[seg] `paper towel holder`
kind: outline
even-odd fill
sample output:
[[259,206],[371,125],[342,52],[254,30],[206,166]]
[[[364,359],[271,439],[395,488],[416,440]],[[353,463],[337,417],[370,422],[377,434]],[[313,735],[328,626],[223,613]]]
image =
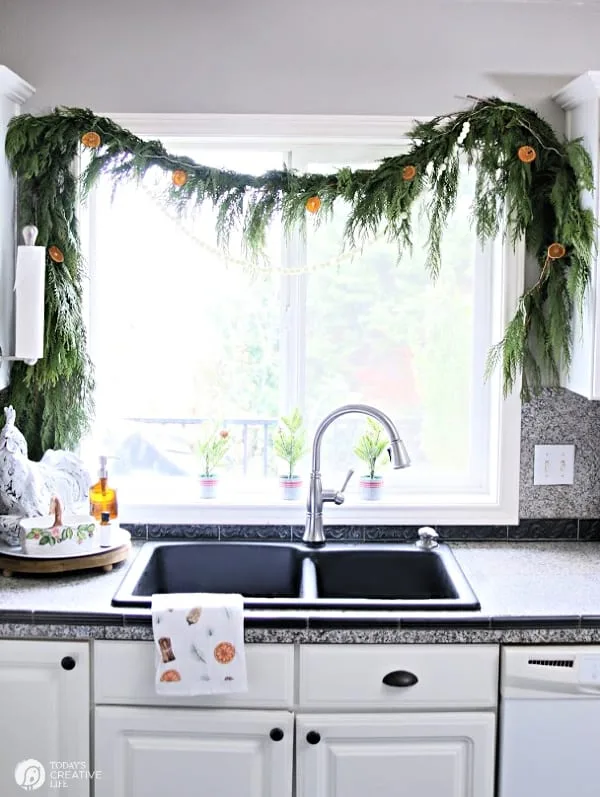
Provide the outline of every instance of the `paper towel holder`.
[[21,361],[30,366],[34,365],[39,361],[36,359],[25,359],[21,357],[13,356],[4,356],[1,345],[0,347],[0,368],[5,361]]
[[[38,228],[34,225],[27,225],[23,227],[22,232],[23,239],[26,246],[34,246],[38,233]],[[28,359],[20,357],[4,355],[0,344],[0,368],[5,361],[21,361],[30,366],[37,364],[37,359]]]

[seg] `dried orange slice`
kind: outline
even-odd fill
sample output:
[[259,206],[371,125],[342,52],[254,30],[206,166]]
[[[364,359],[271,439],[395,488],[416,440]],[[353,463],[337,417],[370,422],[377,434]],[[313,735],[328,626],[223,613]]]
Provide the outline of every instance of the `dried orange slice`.
[[566,252],[566,248],[561,243],[555,242],[548,247],[547,254],[549,258],[554,260],[559,259],[565,256]]
[[175,186],[180,187],[186,184],[188,178],[187,174],[184,170],[178,169],[173,172],[172,177],[172,181]]
[[308,212],[313,213],[317,213],[321,206],[321,199],[317,196],[312,196],[307,199],[305,206]]
[[94,131],[90,131],[85,133],[81,136],[81,142],[85,147],[92,148],[98,148],[101,144],[101,139],[98,133]]
[[219,642],[214,649],[214,656],[217,661],[222,664],[230,663],[234,658],[236,653],[234,645],[228,642]]
[[537,154],[534,148],[526,145],[522,146],[518,149],[518,157],[521,161],[525,163],[529,163],[533,162],[537,158]]
[[160,681],[165,682],[181,682],[181,676],[179,672],[175,669],[167,670],[161,674]]
[[408,165],[403,168],[402,173],[402,177],[404,181],[409,181],[413,180],[416,175],[417,171],[415,165]]
[[49,257],[56,263],[64,263],[64,255],[62,251],[58,247],[53,245],[49,247],[48,252]]

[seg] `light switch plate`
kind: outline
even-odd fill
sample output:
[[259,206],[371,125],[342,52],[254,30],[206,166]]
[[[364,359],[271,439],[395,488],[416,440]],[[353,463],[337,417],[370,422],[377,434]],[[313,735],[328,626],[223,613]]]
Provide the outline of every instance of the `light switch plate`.
[[574,481],[574,461],[575,445],[536,445],[534,455],[534,485],[572,485]]

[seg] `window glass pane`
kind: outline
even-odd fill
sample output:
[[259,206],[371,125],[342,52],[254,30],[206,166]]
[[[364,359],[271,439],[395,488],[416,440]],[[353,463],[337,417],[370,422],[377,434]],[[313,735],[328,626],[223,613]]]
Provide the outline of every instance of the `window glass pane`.
[[[319,269],[308,277],[306,320],[306,414],[311,427],[332,409],[344,403],[368,403],[385,410],[396,423],[411,455],[412,467],[395,475],[389,466],[382,471],[389,485],[405,486],[417,483],[432,487],[467,484],[471,480],[472,464],[471,423],[473,412],[480,412],[486,397],[481,374],[477,374],[478,406],[473,406],[474,370],[474,325],[475,263],[479,249],[468,219],[474,181],[465,170],[455,212],[444,238],[442,272],[435,283],[425,270],[427,223],[418,224],[419,209],[415,210],[415,236],[413,252],[404,252],[399,260],[397,246],[382,239],[366,245],[361,253],[339,267]],[[336,421],[323,440],[323,466],[340,478],[343,471],[358,461],[351,452],[366,422],[358,415]],[[307,240],[309,266],[325,262],[340,253],[347,210],[340,202],[331,221],[309,230]],[[331,171],[342,165],[362,166],[369,165],[313,162],[306,165],[308,171]],[[489,339],[478,339],[477,347],[489,345]]]
[[[260,476],[271,462],[264,447],[278,416],[280,372],[280,295],[278,274],[250,274],[239,265],[228,265],[196,241],[215,245],[215,214],[207,207],[193,226],[172,221],[141,186],[121,187],[111,202],[112,187],[105,181],[97,190],[95,221],[95,261],[91,297],[92,355],[96,368],[97,421],[86,451],[104,451],[116,457],[111,469],[118,475],[197,475],[199,466],[191,452],[202,419],[218,419],[230,429],[233,445],[222,470]],[[281,152],[189,150],[185,153],[202,163],[256,173],[282,166]],[[275,263],[281,259],[280,229],[271,230],[269,255]],[[231,254],[240,257],[238,242],[232,241]]]
[[[238,238],[231,241],[229,264],[215,250],[215,213],[207,206],[195,220],[176,221],[151,197],[151,186],[125,186],[112,197],[112,185],[101,180],[94,199],[90,300],[90,350],[96,366],[97,419],[82,451],[92,466],[99,452],[114,456],[110,469],[118,483],[143,504],[149,495],[163,503],[198,500],[199,460],[191,453],[206,420],[227,426],[233,443],[218,473],[230,482],[220,493],[225,500],[245,491],[277,496],[277,473],[282,469],[271,448],[279,414],[300,406],[310,439],[322,417],[340,405],[365,402],[383,410],[395,421],[411,455],[412,467],[397,473],[383,465],[387,498],[397,489],[431,492],[487,488],[490,454],[496,445],[490,410],[490,391],[483,381],[483,363],[492,336],[491,258],[482,252],[469,225],[474,176],[464,171],[455,213],[444,236],[442,273],[434,283],[425,270],[427,224],[415,209],[413,250],[398,257],[397,245],[378,238],[338,266],[326,265],[341,253],[348,207],[338,202],[332,219],[308,228],[306,240],[298,233],[287,243],[277,222],[268,233],[268,256],[275,270],[251,273],[234,259],[243,256]],[[358,472],[348,491],[357,493],[359,475],[366,471],[352,452],[366,420],[356,414],[339,419],[325,433],[321,452],[324,486],[335,487],[350,466]],[[330,172],[344,166],[367,168],[399,148],[360,143],[355,147],[305,146],[292,151],[291,164],[299,170]],[[290,154],[249,147],[221,149],[189,143],[189,138],[170,147],[205,164],[258,174],[282,166]],[[309,273],[285,278],[280,269],[307,265]],[[307,455],[297,470],[308,480],[310,463]]]

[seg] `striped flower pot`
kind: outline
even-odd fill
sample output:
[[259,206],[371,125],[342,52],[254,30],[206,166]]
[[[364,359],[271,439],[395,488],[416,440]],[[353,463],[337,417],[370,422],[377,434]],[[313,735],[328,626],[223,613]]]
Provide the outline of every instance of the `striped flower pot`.
[[360,480],[360,495],[363,500],[375,501],[380,500],[383,489],[383,478],[378,476],[371,478],[367,476],[363,476]]
[[302,496],[302,479],[297,476],[291,477],[293,478],[281,477],[279,481],[280,485],[282,498],[285,500],[299,500]]
[[218,481],[217,477],[199,477],[200,493],[202,498],[215,498],[217,493]]

